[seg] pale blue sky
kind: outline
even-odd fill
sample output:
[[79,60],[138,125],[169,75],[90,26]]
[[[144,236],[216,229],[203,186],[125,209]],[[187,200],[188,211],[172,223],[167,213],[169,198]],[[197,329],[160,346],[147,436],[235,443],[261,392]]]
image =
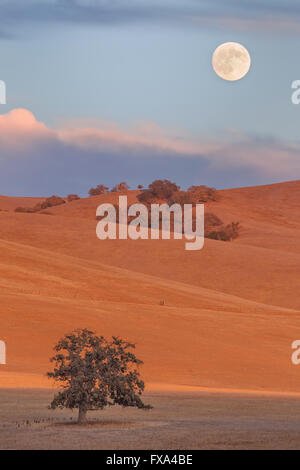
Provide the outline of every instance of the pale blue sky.
[[[164,128],[174,128],[186,134],[187,138],[221,141],[230,139],[235,146],[235,135],[244,134],[253,141],[280,147],[299,143],[300,106],[291,105],[291,82],[300,78],[298,54],[300,9],[295,1],[229,1],[226,8],[221,1],[179,0],[118,1],[110,3],[106,1],[10,1],[0,0],[2,10],[0,30],[0,79],[5,80],[7,87],[7,106],[0,106],[0,115],[16,108],[26,108],[50,128],[56,128],[70,118],[95,119],[117,123],[124,128],[140,121],[152,121]],[[239,169],[230,163],[230,167],[206,164],[199,158],[188,159],[183,155],[171,164],[169,174],[164,157],[152,163],[148,155],[137,164],[135,155],[126,154],[124,166],[120,155],[98,157],[90,152],[87,159],[74,155],[73,175],[67,190],[84,193],[84,186],[96,183],[95,171],[101,173],[99,182],[111,184],[127,178],[132,185],[150,182],[149,178],[171,177],[184,186],[197,182],[221,187],[266,183],[280,180],[280,172],[271,174],[253,166]],[[252,66],[248,75],[239,82],[231,83],[219,79],[211,68],[211,55],[219,44],[228,41],[241,42],[249,51],[252,58]],[[64,192],[64,179],[55,180],[56,163],[47,157],[49,148],[45,148],[45,161],[40,163],[41,174],[48,167],[48,180],[42,185],[34,184],[31,175],[20,187],[19,176],[14,173],[15,163],[2,155],[0,159],[0,193],[11,192],[17,188],[27,194],[43,190]],[[294,179],[300,176],[294,173],[299,168],[297,164],[283,175],[284,179]],[[272,24],[267,20],[271,7],[273,12]],[[10,188],[3,171],[11,175]],[[27,161],[29,166],[34,164],[28,156]],[[81,167],[90,164],[90,171]],[[36,162],[34,171],[39,174]]]

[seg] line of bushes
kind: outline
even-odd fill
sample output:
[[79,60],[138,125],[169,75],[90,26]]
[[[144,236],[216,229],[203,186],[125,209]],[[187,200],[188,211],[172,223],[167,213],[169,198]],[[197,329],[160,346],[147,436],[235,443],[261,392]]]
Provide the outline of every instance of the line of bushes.
[[[185,204],[196,204],[212,202],[216,202],[220,200],[220,193],[214,188],[204,185],[192,186],[186,190],[181,190],[177,184],[166,179],[162,180],[156,180],[149,184],[146,189],[141,185],[137,186],[140,192],[137,196],[139,202],[144,204],[149,208],[150,204],[157,203],[178,204],[182,206]],[[204,226],[205,224],[205,237],[212,239],[224,241],[230,241],[235,239],[239,236],[241,228],[240,223],[233,221],[228,224],[224,224],[221,219],[211,212],[205,213]],[[77,200],[81,198],[76,194],[69,194],[65,199],[58,196],[54,195],[37,204],[33,208],[16,207],[15,212],[32,213],[49,213],[45,209]],[[100,184],[95,187],[90,188],[89,193],[90,197],[108,193],[110,188],[102,184]],[[121,182],[113,187],[110,191],[122,193],[128,191],[130,186],[125,182]],[[149,217],[148,226],[151,227],[151,220]],[[133,219],[131,217],[128,222]]]
[[43,201],[38,203],[34,206],[32,208],[26,207],[20,207],[20,206],[15,209],[15,212],[24,213],[35,213],[39,212],[44,211],[48,208],[64,204],[67,202],[71,202],[75,200],[79,199],[79,196],[75,194],[69,194],[66,199],[64,199],[56,195],[47,198]]

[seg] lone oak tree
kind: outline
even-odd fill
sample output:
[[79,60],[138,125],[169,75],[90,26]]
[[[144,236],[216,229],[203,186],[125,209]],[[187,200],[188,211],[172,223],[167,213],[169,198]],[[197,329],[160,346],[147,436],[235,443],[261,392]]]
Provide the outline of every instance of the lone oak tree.
[[140,375],[135,366],[144,363],[131,352],[135,345],[113,336],[111,341],[106,340],[103,336],[98,337],[93,332],[86,329],[78,329],[61,339],[53,349],[58,353],[49,360],[56,363],[53,372],[47,372],[48,377],[53,379],[60,384],[63,390],[58,392],[51,403],[50,408],[68,408],[73,409],[78,408],[78,423],[83,424],[86,420],[87,411],[101,409],[109,405],[119,404],[125,407],[129,406],[147,409],[151,408],[150,404],[145,406],[140,396],[144,390],[144,382],[140,379]]

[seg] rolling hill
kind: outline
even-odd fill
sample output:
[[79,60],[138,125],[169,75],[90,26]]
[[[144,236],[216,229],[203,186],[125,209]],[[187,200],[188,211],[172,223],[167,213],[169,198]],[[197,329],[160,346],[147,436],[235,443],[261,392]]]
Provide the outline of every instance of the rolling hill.
[[[76,327],[88,327],[103,335],[119,335],[137,343],[137,353],[145,362],[142,371],[147,384],[155,388],[202,387],[222,389],[265,390],[281,392],[296,392],[300,390],[300,373],[291,362],[291,342],[300,338],[300,240],[300,181],[221,191],[221,201],[207,204],[205,210],[217,214],[224,222],[239,221],[243,227],[240,238],[233,242],[206,240],[204,248],[197,252],[186,252],[182,240],[97,240],[95,233],[95,210],[101,202],[116,202],[118,195],[114,193],[79,200],[49,209],[47,214],[14,213],[16,206],[32,206],[42,198],[12,198],[0,196],[0,336],[7,344],[7,366],[0,366],[0,386],[50,386],[43,376],[48,369],[53,345],[60,336]],[[136,201],[136,191],[128,191],[129,203]]]

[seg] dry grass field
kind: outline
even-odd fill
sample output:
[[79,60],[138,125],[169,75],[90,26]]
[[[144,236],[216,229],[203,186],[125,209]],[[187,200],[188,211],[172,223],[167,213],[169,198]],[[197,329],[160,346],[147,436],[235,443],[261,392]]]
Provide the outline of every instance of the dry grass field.
[[[15,213],[14,209],[19,206],[33,206],[41,198],[11,198],[0,195],[0,339],[7,343],[7,365],[0,367],[2,446],[7,447],[75,447],[146,448],[153,447],[176,448],[223,448],[283,446],[299,447],[297,421],[300,401],[283,393],[300,393],[300,369],[291,363],[291,343],[300,337],[300,181],[221,191],[221,200],[206,205],[206,210],[214,213],[225,222],[238,221],[242,224],[241,236],[232,243],[206,239],[203,250],[192,252],[184,251],[184,240],[98,240],[95,234],[96,222],[95,217],[96,207],[103,202],[116,202],[118,195],[113,193],[79,200],[49,209],[48,214]],[[126,432],[118,429],[115,424],[91,427],[88,432],[69,426],[45,422],[17,427],[13,423],[51,415],[45,408],[49,399],[49,383],[45,377],[53,347],[60,337],[73,329],[87,327],[104,336],[117,335],[137,344],[136,353],[145,363],[141,371],[147,385],[149,397],[155,401],[155,409],[147,414],[137,411],[109,410],[100,415],[110,420],[125,420]],[[186,391],[201,390],[240,391],[241,395],[209,395]],[[268,399],[255,394],[243,395],[249,391],[282,393],[282,397],[270,394]],[[129,203],[136,201],[136,191],[128,191]],[[56,412],[55,419],[69,414]],[[86,440],[82,439],[82,432],[86,432]],[[16,389],[7,393],[6,388]]]
[[0,394],[0,415],[1,449],[110,449],[114,450],[149,449],[300,449],[300,398],[261,395],[183,392],[154,392],[146,394],[145,400],[155,406],[152,410],[147,411],[114,407],[105,410],[89,413],[90,423],[85,426],[78,426],[75,422],[76,414],[69,411],[51,411],[47,409],[53,392],[46,390],[16,389],[12,390],[1,389]]

